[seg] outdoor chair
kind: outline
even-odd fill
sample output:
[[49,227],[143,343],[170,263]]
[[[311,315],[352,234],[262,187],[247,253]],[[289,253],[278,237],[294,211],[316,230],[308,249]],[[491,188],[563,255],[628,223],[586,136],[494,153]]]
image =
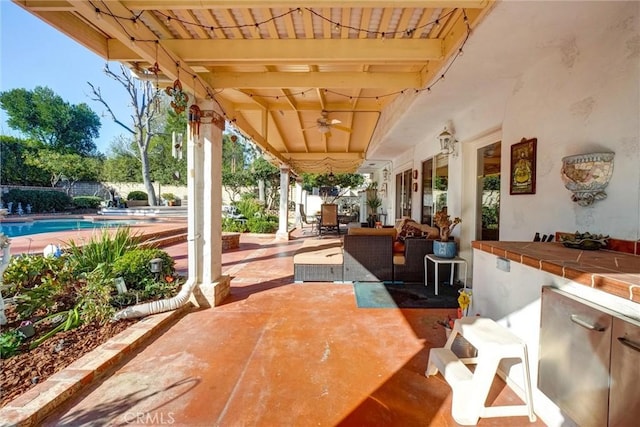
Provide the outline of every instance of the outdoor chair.
[[327,232],[331,230],[335,230],[340,235],[340,228],[338,218],[338,204],[322,204],[321,207],[320,222],[318,226],[319,234],[321,237],[323,230]]
[[303,204],[299,204],[299,211],[302,223],[304,224],[311,225],[312,227],[311,232],[314,232],[315,228],[318,223],[318,221],[316,217],[315,216],[311,217],[311,218],[307,216]]

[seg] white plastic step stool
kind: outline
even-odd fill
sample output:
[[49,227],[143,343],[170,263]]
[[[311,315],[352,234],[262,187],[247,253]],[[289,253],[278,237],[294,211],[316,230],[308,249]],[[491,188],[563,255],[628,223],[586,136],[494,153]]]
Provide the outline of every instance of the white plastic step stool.
[[[425,376],[436,375],[439,370],[452,389],[452,418],[461,425],[476,425],[480,418],[519,416],[528,416],[532,423],[537,419],[533,410],[532,393],[526,345],[524,341],[491,319],[478,317],[465,317],[456,321],[444,348],[430,349],[429,360]],[[525,401],[525,405],[491,406],[484,405],[501,358],[519,358],[523,364]],[[450,350],[457,333],[461,335],[478,350],[477,358],[460,359]],[[466,364],[477,364],[473,373]]]

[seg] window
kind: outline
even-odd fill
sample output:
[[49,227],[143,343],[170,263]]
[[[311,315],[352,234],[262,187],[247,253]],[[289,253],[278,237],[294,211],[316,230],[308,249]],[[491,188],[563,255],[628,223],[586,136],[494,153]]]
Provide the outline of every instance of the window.
[[439,153],[437,156],[422,162],[422,204],[421,223],[433,226],[433,215],[447,205],[448,177],[448,156]]

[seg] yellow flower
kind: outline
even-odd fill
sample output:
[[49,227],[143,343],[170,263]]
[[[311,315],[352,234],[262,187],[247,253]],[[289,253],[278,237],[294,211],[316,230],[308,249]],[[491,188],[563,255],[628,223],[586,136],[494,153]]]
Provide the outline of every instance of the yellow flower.
[[459,293],[458,301],[460,308],[464,311],[468,308],[471,302],[471,297],[470,292],[462,290]]

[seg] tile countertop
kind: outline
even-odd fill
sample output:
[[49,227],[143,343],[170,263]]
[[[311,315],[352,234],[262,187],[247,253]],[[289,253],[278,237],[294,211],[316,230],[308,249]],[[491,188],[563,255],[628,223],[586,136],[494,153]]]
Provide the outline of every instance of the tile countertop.
[[472,241],[473,248],[559,276],[580,284],[635,302],[640,304],[640,256],[626,253],[607,250],[601,250],[591,251],[567,248],[557,242],[520,242],[498,241]]

